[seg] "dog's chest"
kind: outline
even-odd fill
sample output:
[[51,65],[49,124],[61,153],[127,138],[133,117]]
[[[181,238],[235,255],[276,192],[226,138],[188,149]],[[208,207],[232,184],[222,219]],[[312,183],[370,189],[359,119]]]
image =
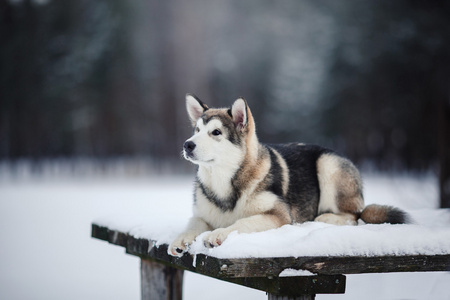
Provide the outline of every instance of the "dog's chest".
[[194,205],[194,215],[203,219],[215,229],[220,228],[227,227],[233,224],[240,219],[263,213],[272,209],[277,201],[277,196],[270,192],[266,191],[256,193],[254,192],[250,193],[247,191],[243,191],[233,207],[229,209],[225,209],[226,205],[221,206],[205,196],[200,187],[197,187],[195,192],[196,194],[196,201]]

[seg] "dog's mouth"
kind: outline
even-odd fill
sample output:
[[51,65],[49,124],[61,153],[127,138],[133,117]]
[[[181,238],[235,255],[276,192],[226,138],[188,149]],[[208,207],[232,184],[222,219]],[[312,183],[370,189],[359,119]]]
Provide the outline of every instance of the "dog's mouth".
[[183,155],[184,159],[194,161],[192,160],[196,160],[195,157],[194,153],[186,153],[186,151],[183,151]]
[[184,150],[183,153],[183,157],[187,160],[191,161],[195,161],[195,159],[196,161],[195,156],[193,152],[189,152],[189,153]]
[[209,164],[214,162],[214,159],[204,160],[198,158],[193,152],[189,152],[183,151],[183,157],[187,160],[195,164]]

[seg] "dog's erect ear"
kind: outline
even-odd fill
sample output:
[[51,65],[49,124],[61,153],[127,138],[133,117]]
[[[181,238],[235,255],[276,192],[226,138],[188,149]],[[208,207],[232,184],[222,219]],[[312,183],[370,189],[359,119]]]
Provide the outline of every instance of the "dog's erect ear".
[[200,100],[195,96],[191,94],[186,94],[186,105],[187,111],[193,126],[195,127],[197,121],[208,108],[208,106],[206,105]]
[[247,103],[245,99],[241,98],[240,98],[235,101],[233,105],[232,104],[231,112],[233,119],[235,125],[238,130],[241,131],[247,126],[248,122]]

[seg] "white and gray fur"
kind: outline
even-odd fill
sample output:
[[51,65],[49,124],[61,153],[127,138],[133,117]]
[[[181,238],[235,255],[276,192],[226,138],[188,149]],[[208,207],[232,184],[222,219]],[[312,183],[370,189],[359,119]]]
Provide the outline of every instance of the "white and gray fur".
[[259,143],[256,133],[254,120],[246,101],[242,97],[235,101],[231,108],[217,109],[210,108],[196,97],[190,94],[186,95],[186,107],[194,129],[193,136],[185,142],[183,153],[184,157],[198,166],[194,195],[193,214],[185,231],[177,237],[169,247],[168,253],[175,256],[181,256],[200,233],[210,231],[204,238],[204,244],[209,247],[220,246],[230,233],[234,231],[242,233],[258,232],[279,227],[286,224],[300,223],[313,220],[339,225],[356,225],[359,218],[368,223],[406,223],[408,216],[402,211],[394,207],[376,205],[364,206],[361,178],[357,169],[352,162],[328,149],[317,146],[297,143],[273,145],[266,145]]

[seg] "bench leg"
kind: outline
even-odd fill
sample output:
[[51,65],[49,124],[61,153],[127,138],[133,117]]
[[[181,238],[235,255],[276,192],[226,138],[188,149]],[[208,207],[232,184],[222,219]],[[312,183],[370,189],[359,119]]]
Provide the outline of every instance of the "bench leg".
[[155,262],[149,260],[141,259],[141,300],[182,300],[182,295],[183,271]]
[[268,294],[268,300],[313,300],[315,299],[315,295],[310,295],[292,296],[282,296],[270,294]]

